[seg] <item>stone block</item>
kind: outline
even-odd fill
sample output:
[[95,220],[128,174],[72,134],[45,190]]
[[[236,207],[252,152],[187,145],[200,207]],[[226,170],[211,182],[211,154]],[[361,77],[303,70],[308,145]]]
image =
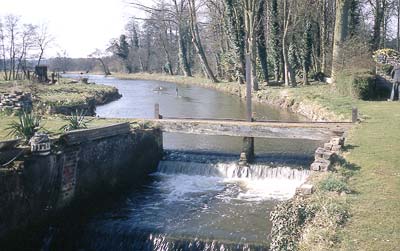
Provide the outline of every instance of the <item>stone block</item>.
[[330,151],[325,151],[323,154],[323,159],[330,160],[331,162],[334,158],[336,154],[334,152]]
[[337,153],[341,151],[342,146],[340,145],[335,145],[332,147],[332,151]]
[[324,145],[324,149],[327,150],[331,150],[333,146],[333,144],[329,142],[330,143],[325,143]]
[[332,143],[334,145],[339,145],[344,146],[345,138],[343,137],[335,137],[331,139],[330,143]]
[[310,168],[311,168],[312,171],[320,171],[320,163],[319,162],[316,162],[312,163]]
[[325,150],[324,148],[319,147],[315,152],[315,157],[316,161],[318,159],[323,159],[323,157]]
[[326,172],[330,170],[332,166],[332,162],[329,160],[323,159],[319,159],[312,163],[311,166],[311,170],[314,171],[319,171]]
[[297,189],[297,193],[303,195],[311,195],[314,191],[314,186],[311,184],[303,184],[298,188]]

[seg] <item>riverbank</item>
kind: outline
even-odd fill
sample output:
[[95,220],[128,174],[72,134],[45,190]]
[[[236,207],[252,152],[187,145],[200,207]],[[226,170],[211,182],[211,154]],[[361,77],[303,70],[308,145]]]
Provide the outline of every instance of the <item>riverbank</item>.
[[[351,117],[351,109],[357,103],[349,97],[344,97],[338,94],[327,85],[315,83],[314,85],[292,88],[265,86],[260,86],[260,91],[253,93],[253,100],[261,103],[265,103],[282,109],[286,109],[298,114],[302,115],[311,120],[316,121],[350,121]],[[162,74],[150,73],[128,74],[116,73],[112,76],[123,79],[142,80],[154,80],[186,85],[195,85],[212,89],[245,98],[245,86],[238,85],[236,82],[227,82],[213,83],[208,79],[196,77],[173,76]]]
[[102,105],[111,102],[120,98],[121,96],[116,88],[104,85],[94,84],[89,84],[61,78],[59,83],[53,84],[34,83],[27,81],[0,81],[0,93],[12,93],[16,91],[18,92],[31,93],[34,110],[42,114],[60,114],[69,115],[77,110],[85,110],[87,115],[91,116],[95,114],[95,107],[98,105]]

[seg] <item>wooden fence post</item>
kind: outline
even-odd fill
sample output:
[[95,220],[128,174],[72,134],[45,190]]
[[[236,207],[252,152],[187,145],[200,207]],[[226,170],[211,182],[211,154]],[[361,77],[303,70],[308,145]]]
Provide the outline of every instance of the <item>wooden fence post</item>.
[[157,103],[155,104],[154,117],[156,119],[160,119],[161,118],[160,113],[159,104]]
[[357,123],[358,121],[358,109],[357,107],[353,107],[352,110],[352,123]]

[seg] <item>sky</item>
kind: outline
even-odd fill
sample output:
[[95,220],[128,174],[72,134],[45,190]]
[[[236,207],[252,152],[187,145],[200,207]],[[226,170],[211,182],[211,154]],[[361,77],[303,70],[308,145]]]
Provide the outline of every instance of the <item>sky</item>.
[[[123,31],[125,24],[131,16],[142,14],[128,4],[126,0],[1,0],[0,9],[0,17],[4,17],[5,15],[12,14],[20,17],[22,23],[30,23],[38,25],[46,24],[55,38],[53,46],[47,50],[46,57],[52,57],[56,56],[57,52],[66,51],[69,57],[86,57],[97,48],[104,50],[107,46],[110,40],[119,36]],[[148,0],[141,0],[141,2],[151,2]]]

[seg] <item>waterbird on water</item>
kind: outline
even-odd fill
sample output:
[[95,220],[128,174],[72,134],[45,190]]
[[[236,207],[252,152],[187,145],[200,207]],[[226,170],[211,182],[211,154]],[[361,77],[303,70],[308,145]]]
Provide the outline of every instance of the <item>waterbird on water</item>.
[[167,88],[161,87],[163,86],[159,86],[157,87],[152,90],[156,92],[165,90]]

